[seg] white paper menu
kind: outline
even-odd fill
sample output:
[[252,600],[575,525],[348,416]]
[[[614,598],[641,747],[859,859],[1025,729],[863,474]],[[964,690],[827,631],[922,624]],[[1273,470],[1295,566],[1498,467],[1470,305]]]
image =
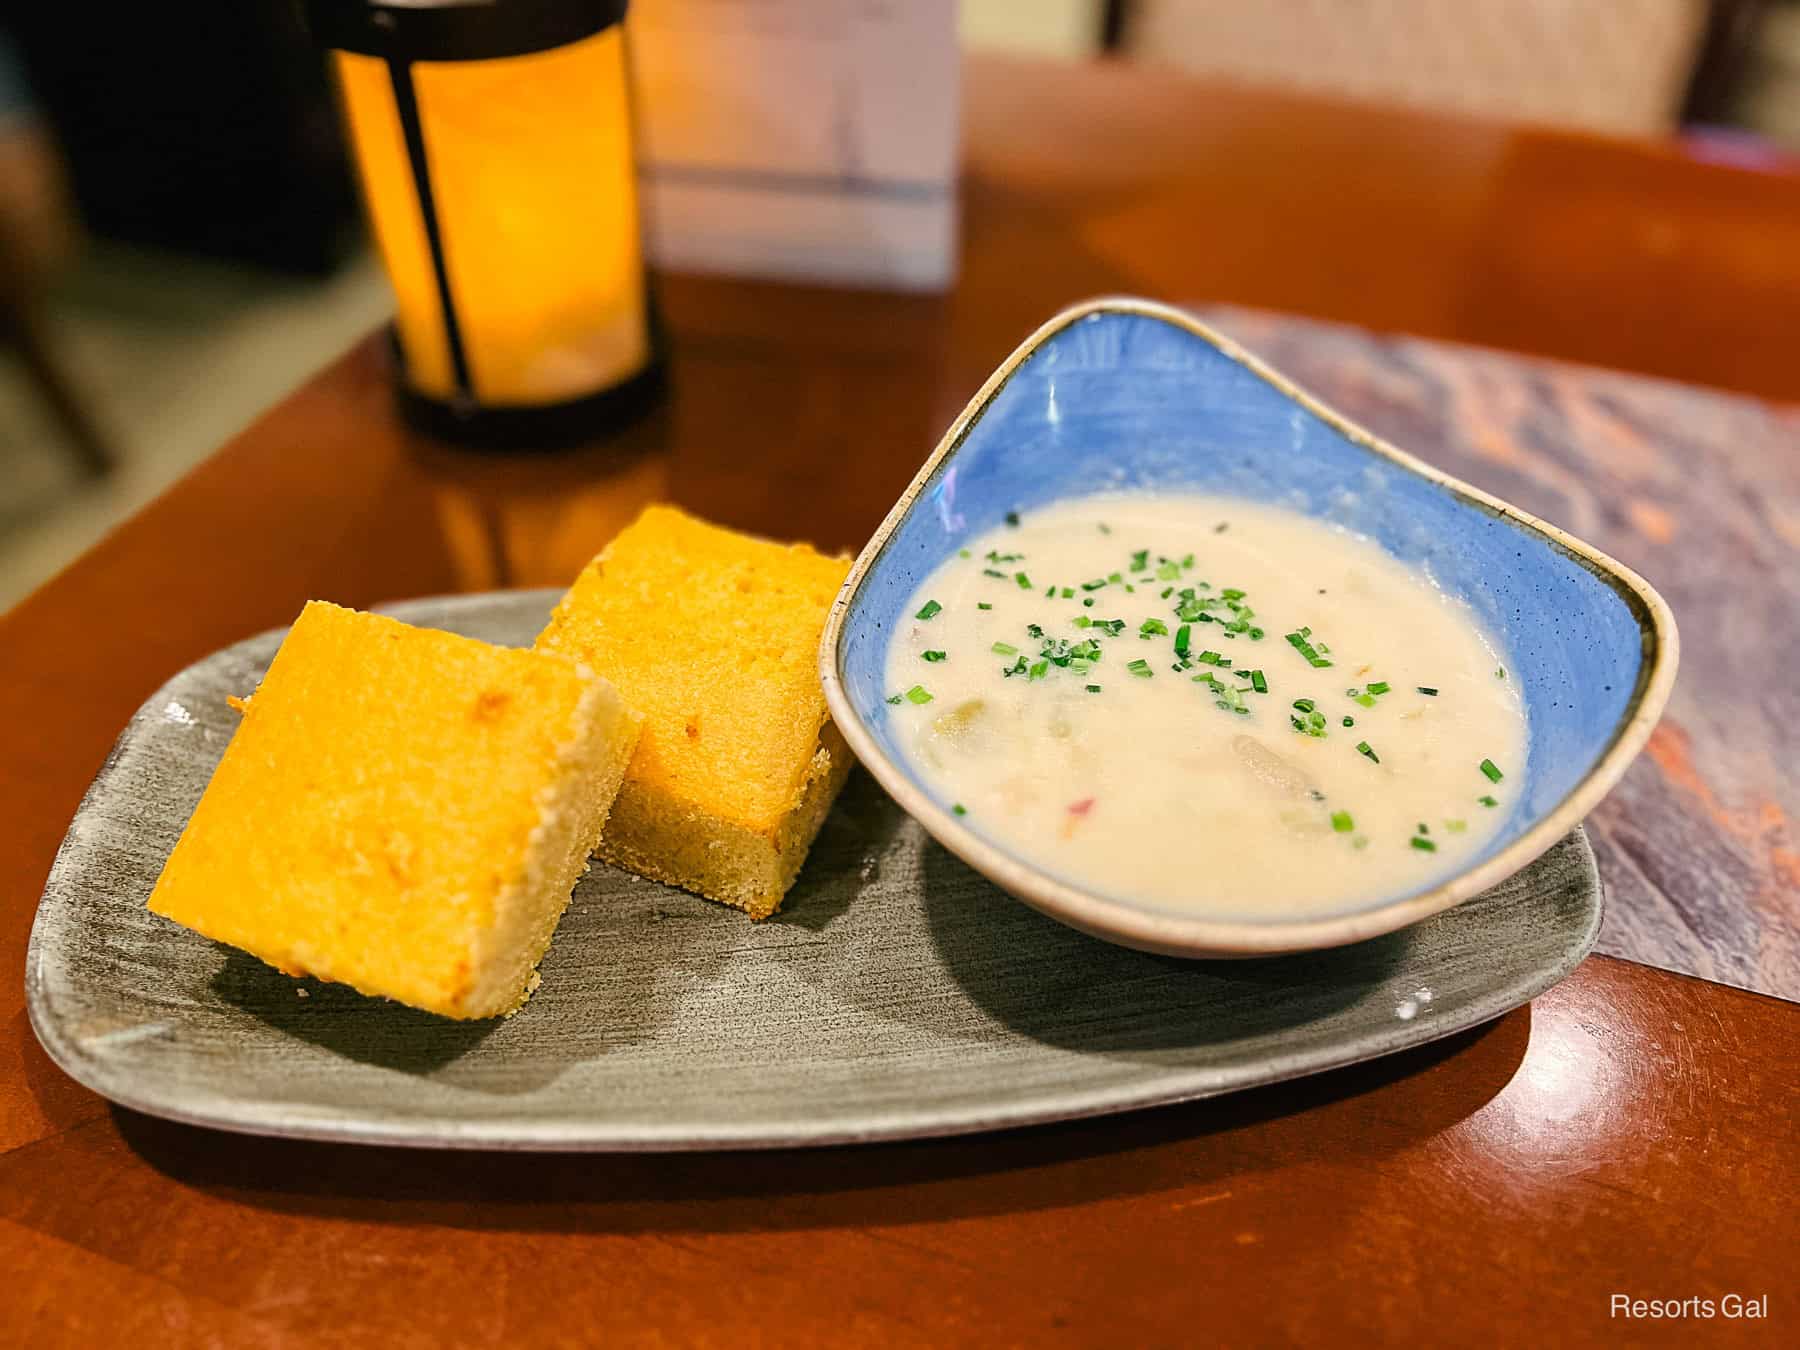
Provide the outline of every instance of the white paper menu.
[[640,169],[649,256],[665,268],[834,284],[917,290],[942,289],[953,280],[956,252],[959,73],[955,0],[633,0],[628,20],[640,123]]

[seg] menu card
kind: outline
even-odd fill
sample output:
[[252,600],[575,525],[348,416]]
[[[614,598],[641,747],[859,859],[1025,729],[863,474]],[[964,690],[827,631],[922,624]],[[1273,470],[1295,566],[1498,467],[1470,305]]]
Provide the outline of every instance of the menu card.
[[915,290],[944,289],[954,279],[959,75],[955,0],[633,0],[628,21],[640,124],[640,170],[649,257],[666,268],[832,284]]

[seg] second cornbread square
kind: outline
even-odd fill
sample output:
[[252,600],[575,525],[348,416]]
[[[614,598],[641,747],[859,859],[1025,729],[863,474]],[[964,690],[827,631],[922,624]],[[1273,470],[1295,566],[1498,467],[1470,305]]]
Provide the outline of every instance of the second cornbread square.
[[852,758],[827,714],[817,669],[817,648],[828,610],[849,568],[848,560],[825,557],[806,545],[782,545],[707,524],[666,506],[648,508],[579,577],[536,642],[538,647],[575,657],[609,680],[644,718],[644,730],[602,838],[598,857],[766,918],[778,908],[849,769]]

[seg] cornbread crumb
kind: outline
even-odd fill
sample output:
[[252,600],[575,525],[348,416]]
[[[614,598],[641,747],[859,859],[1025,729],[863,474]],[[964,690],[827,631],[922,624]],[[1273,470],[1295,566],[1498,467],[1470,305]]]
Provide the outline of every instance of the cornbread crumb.
[[567,657],[508,649],[314,601],[295,621],[253,699],[233,700],[244,717],[149,899],[151,911],[257,956],[291,975],[314,975],[454,1018],[488,1017],[516,1009],[536,986],[535,970],[604,821],[636,742],[639,722],[608,683]]
[[537,640],[537,648],[579,659],[613,683],[627,703],[644,715],[644,731],[602,837],[597,856],[650,878],[674,884],[763,918],[778,910],[852,764],[846,744],[828,718],[815,660],[827,612],[848,571],[849,559],[825,557],[806,545],[779,545],[697,520],[670,506],[652,506],[620,534],[576,581]]

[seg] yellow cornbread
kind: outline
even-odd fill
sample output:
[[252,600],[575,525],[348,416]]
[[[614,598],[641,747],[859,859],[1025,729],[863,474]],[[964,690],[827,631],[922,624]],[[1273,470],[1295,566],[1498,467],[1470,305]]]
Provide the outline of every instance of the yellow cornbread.
[[535,970],[598,836],[636,741],[640,722],[609,684],[567,657],[500,647],[314,601],[305,607],[274,659],[149,899],[151,911],[256,955],[290,974],[312,974],[453,1018],[483,1018],[517,1009],[536,985]]
[[852,764],[848,748],[828,717],[817,670],[817,649],[827,612],[849,568],[848,560],[823,556],[806,545],[781,545],[711,525],[666,506],[652,506],[620,534],[576,581],[537,640],[537,648],[573,656],[606,677],[645,719],[644,730],[602,838],[598,856],[647,877],[680,886],[763,918],[778,909]]

